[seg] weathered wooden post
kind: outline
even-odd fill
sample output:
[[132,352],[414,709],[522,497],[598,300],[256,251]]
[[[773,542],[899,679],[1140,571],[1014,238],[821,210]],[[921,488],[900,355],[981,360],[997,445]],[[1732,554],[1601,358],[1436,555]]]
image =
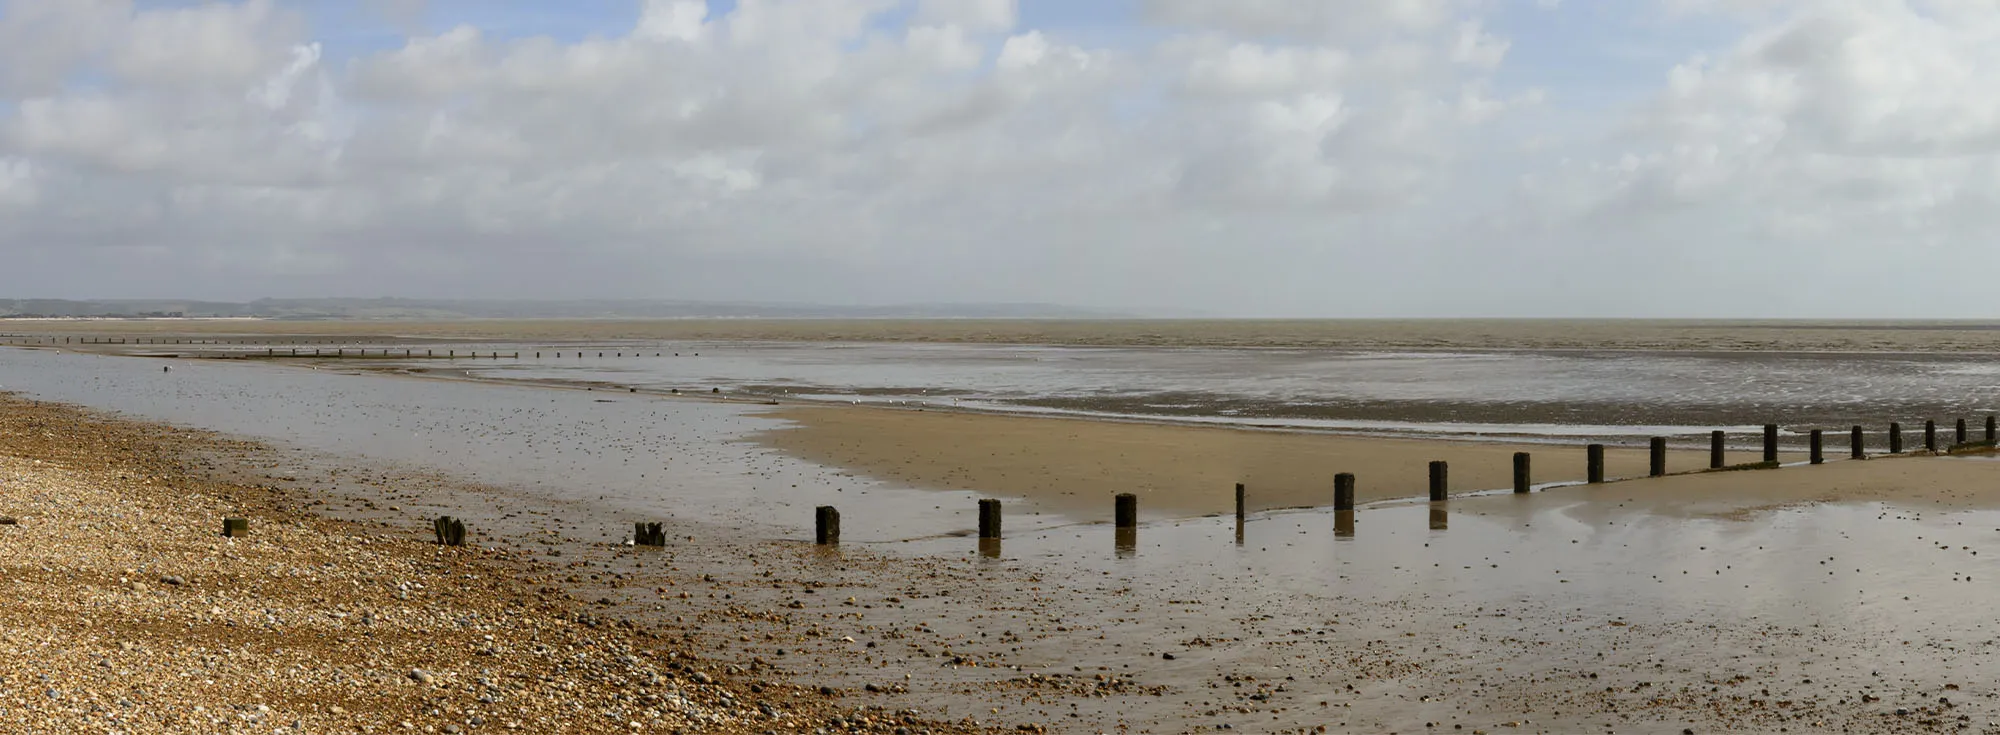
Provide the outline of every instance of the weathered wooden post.
[[1001,501],[997,499],[982,499],[978,501],[979,515],[979,539],[1001,539]]
[[1513,456],[1513,484],[1514,492],[1518,494],[1530,493],[1531,487],[1531,461],[1529,452],[1516,452]]
[[1902,451],[1902,442],[1901,427],[1899,422],[1891,422],[1889,425],[1889,434],[1888,438],[1889,446],[1889,452],[1892,454],[1900,454]]
[[1138,513],[1137,508],[1137,496],[1132,493],[1120,493],[1115,496],[1114,503],[1115,527],[1120,528],[1133,528],[1137,526]]
[[434,520],[434,530],[439,544],[450,546],[464,546],[466,528],[462,520],[447,516],[441,516]]
[[1851,459],[1862,459],[1865,457],[1864,436],[1863,427],[1859,425],[1851,426],[1851,444],[1850,455]]
[[1725,455],[1725,432],[1721,430],[1713,430],[1710,436],[1710,469],[1720,469],[1726,466]]
[[1766,424],[1763,428],[1763,463],[1773,463],[1778,461],[1778,424]]
[[1335,499],[1334,503],[1336,511],[1352,511],[1355,507],[1355,476],[1351,473],[1338,473],[1335,477]]
[[1954,444],[1963,444],[1967,442],[1968,438],[1968,429],[1966,421],[1962,418],[1958,418],[1955,422]]
[[1665,437],[1651,437],[1649,443],[1649,475],[1653,477],[1660,477],[1667,474],[1666,441]]
[[1821,429],[1812,429],[1809,433],[1809,446],[1810,456],[1809,460],[1810,464],[1815,465],[1823,464],[1824,460],[1823,455],[1823,435]]
[[1925,449],[1934,453],[1937,449],[1936,426],[1935,421],[1927,419],[1924,427]]
[[1236,516],[1240,521],[1246,517],[1246,488],[1244,483],[1235,483],[1235,504]]
[[1586,447],[1587,461],[1587,483],[1604,483],[1604,444],[1591,444]]
[[833,506],[820,506],[816,508],[815,523],[815,544],[820,545],[838,545],[840,533],[840,518],[837,509]]
[[239,518],[229,517],[224,519],[223,530],[222,535],[226,537],[241,537],[248,535],[249,523],[246,518]]
[[1986,419],[1985,424],[1985,441],[1990,444],[1995,443],[2000,443],[2000,418],[1990,414]]
[[1447,462],[1439,460],[1429,462],[1429,494],[1431,502],[1442,502],[1448,499],[1448,471]]

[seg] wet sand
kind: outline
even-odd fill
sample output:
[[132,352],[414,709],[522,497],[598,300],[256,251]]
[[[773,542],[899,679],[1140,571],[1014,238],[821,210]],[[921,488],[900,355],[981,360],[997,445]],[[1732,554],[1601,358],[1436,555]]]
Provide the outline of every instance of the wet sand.
[[[1429,461],[1445,460],[1453,493],[1512,488],[1513,453],[1531,452],[1535,484],[1583,481],[1586,468],[1584,448],[1577,445],[1454,442],[1104,421],[851,406],[782,407],[765,414],[794,422],[794,427],[761,433],[757,440],[803,458],[851,470],[890,483],[1012,497],[1086,519],[1108,517],[1116,493],[1138,494],[1142,513],[1151,517],[1179,517],[1234,512],[1234,484],[1245,483],[1248,507],[1253,510],[1331,505],[1333,476],[1344,471],[1357,475],[1357,500],[1365,503],[1427,494]],[[1643,447],[1607,447],[1606,472],[1609,478],[1644,476],[1648,471],[1648,450]],[[1669,450],[1668,471],[1685,472],[1708,468],[1706,448]],[[1736,450],[1726,458],[1732,464],[1761,461],[1761,449]]]

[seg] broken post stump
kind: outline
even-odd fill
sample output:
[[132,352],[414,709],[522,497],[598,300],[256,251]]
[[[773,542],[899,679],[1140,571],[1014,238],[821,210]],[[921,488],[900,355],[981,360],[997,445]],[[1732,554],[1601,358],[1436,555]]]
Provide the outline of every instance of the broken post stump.
[[1448,467],[1446,461],[1436,460],[1429,462],[1429,497],[1432,502],[1442,502],[1448,499]]
[[1809,435],[1809,445],[1810,455],[1809,462],[1813,465],[1818,465],[1824,463],[1823,452],[1823,435],[1821,429],[1811,429]]
[[1513,456],[1513,484],[1514,492],[1518,494],[1530,493],[1531,487],[1531,461],[1529,452],[1516,452]]
[[1662,437],[1651,437],[1649,443],[1649,475],[1653,477],[1660,477],[1667,474],[1666,451],[1666,439]]
[[664,547],[666,542],[666,535],[663,528],[663,524],[658,522],[634,522],[634,545],[642,546]]
[[247,518],[224,518],[223,531],[222,535],[226,537],[240,537],[248,535],[249,525]]
[[1851,444],[1850,455],[1852,459],[1863,459],[1865,455],[1864,452],[1864,434],[1862,426],[1856,425],[1851,427]]
[[1926,419],[1924,427],[1925,449],[1934,453],[1937,449],[1936,425],[1934,420]]
[[1586,447],[1587,461],[1587,482],[1594,484],[1604,482],[1604,444],[1591,444]]
[[1137,496],[1132,493],[1120,493],[1115,496],[1115,526],[1121,529],[1137,527]]
[[1773,463],[1778,461],[1778,424],[1766,424],[1763,428],[1763,463]]
[[1713,430],[1710,436],[1710,469],[1721,469],[1725,467],[1725,432],[1721,430]]
[[815,544],[825,546],[838,545],[840,533],[840,518],[837,509],[833,506],[817,506],[815,516]]
[[982,499],[978,501],[979,517],[979,539],[1001,539],[1001,501],[997,499]]
[[1898,454],[1903,453],[1901,427],[1899,422],[1891,422],[1889,425],[1889,452],[1892,454]]
[[1355,476],[1351,473],[1338,473],[1335,477],[1335,498],[1334,503],[1336,511],[1352,511],[1355,507]]
[[441,516],[434,520],[434,529],[438,544],[449,546],[463,546],[466,533],[466,528],[462,520],[447,516]]

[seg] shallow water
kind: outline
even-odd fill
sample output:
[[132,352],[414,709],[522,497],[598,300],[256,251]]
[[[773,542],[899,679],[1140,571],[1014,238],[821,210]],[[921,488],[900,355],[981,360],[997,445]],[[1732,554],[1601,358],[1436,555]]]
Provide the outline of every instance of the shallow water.
[[[837,402],[879,403],[1372,433],[1538,440],[1705,435],[1709,430],[1751,431],[1765,423],[1780,423],[1793,444],[1810,428],[1842,429],[1863,424],[1874,435],[1896,420],[1914,428],[1926,419],[1974,418],[2000,411],[2000,356],[1951,352],[1806,352],[1529,349],[1435,350],[1363,350],[1322,348],[1124,347],[822,342],[670,342],[633,340],[601,343],[490,342],[414,348],[414,353],[503,354],[503,359],[401,360],[406,345],[355,343],[348,349],[390,350],[395,359],[341,360],[340,365],[416,370],[447,369],[483,378],[574,383]],[[271,348],[251,344],[216,349],[222,353],[257,354]]]

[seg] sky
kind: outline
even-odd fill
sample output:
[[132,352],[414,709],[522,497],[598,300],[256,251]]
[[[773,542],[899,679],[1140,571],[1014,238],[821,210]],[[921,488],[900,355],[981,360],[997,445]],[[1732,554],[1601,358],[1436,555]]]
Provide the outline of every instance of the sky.
[[1164,315],[1303,317],[2000,317],[1991,289],[2000,256],[2000,0],[570,0],[141,1],[0,0],[0,297],[257,299],[262,297],[643,298],[857,305],[1040,302]]

